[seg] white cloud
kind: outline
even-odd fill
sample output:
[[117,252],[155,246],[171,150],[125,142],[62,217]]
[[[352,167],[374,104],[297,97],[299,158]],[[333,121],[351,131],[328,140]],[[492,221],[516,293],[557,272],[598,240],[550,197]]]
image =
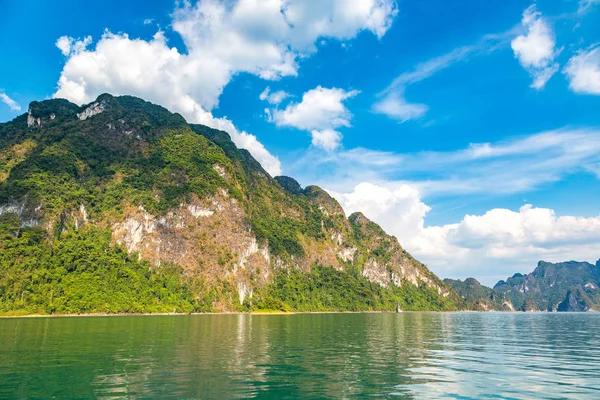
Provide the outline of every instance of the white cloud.
[[272,110],[272,121],[278,126],[289,126],[304,130],[346,127],[350,126],[350,120],[352,115],[342,102],[356,95],[360,92],[354,90],[348,91],[337,88],[330,89],[319,86],[316,88],[305,92],[300,103],[295,103],[289,104],[284,110]]
[[406,249],[442,277],[463,277],[473,276],[490,285],[517,272],[529,272],[535,267],[538,260],[559,261],[575,259],[592,261],[600,257],[600,216],[587,218],[568,216],[557,216],[554,210],[525,205],[516,211],[505,209],[493,209],[481,215],[466,215],[457,223],[439,226],[425,226],[425,218],[431,208],[422,201],[418,188],[405,184],[394,187],[363,182],[347,193],[331,192],[348,214],[359,210],[379,224],[389,233],[395,235]]
[[584,14],[590,11],[595,5],[599,5],[600,4],[600,0],[579,0],[578,8],[577,12],[580,14]]
[[296,57],[301,54],[309,54],[316,50],[314,44],[321,36],[342,40],[354,38],[361,30],[370,31],[380,37],[388,30],[396,13],[395,1],[389,0],[353,0],[350,5],[347,0],[334,0],[315,2],[307,2],[303,0],[239,0],[231,6],[215,0],[201,0],[193,7],[188,1],[174,12],[173,28],[182,36],[189,52],[201,52],[204,56],[209,55],[222,61],[236,71],[250,72],[266,79],[274,79],[284,76],[295,75],[297,71]]
[[341,133],[332,129],[325,129],[320,131],[318,130],[311,130],[312,140],[312,144],[314,147],[321,148],[327,151],[333,151],[341,145],[341,141],[342,137]]
[[381,100],[373,105],[373,112],[385,115],[402,123],[411,120],[417,119],[423,116],[428,110],[428,106],[424,104],[408,103],[399,91],[391,92]]
[[152,40],[131,39],[125,34],[120,35],[105,32],[93,51],[80,49],[88,41],[68,41],[75,44],[68,47],[69,55],[60,77],[59,88],[54,96],[66,98],[79,104],[90,102],[101,93],[107,92],[117,95],[135,95],[164,106],[183,115],[190,122],[203,124],[227,131],[238,146],[248,149],[270,174],[277,175],[281,173],[281,166],[279,160],[267,151],[254,135],[238,131],[230,120],[223,118],[215,118],[208,111],[217,101],[223,87],[231,77],[229,72],[219,67],[219,60],[197,59],[193,56],[179,53],[177,49],[168,47],[163,32],[158,32]]
[[70,52],[71,43],[73,39],[66,36],[61,36],[56,42],[55,44],[61,51],[64,56],[68,56]]
[[449,152],[394,153],[363,149],[344,150],[327,154],[308,154],[305,159],[290,167],[294,176],[328,189],[348,214],[359,210],[397,237],[403,246],[440,276],[462,278],[473,276],[489,285],[514,273],[531,271],[540,259],[556,262],[574,259],[593,261],[600,257],[600,217],[558,216],[553,210],[526,205],[516,210],[494,208],[479,215],[465,215],[455,223],[427,226],[429,212],[444,212],[449,210],[432,209],[429,203],[444,204],[446,199],[462,195],[464,206],[484,195],[526,193],[551,183],[559,181],[572,174],[587,173],[600,176],[600,130],[591,128],[555,130],[493,143],[474,143],[461,150]]
[[268,152],[255,136],[237,130],[231,122],[224,118],[214,118],[210,111],[217,106],[222,91],[236,73],[245,72],[267,79],[276,79],[297,74],[297,58],[311,55],[316,49],[314,43],[320,37],[344,40],[354,38],[360,31],[369,31],[380,37],[387,31],[397,11],[394,0],[356,0],[352,7],[344,0],[334,0],[310,3],[298,0],[240,0],[234,3],[227,3],[214,0],[201,0],[194,4],[185,1],[178,6],[173,14],[172,29],[182,37],[187,52],[169,47],[163,32],[159,31],[151,40],[133,39],[126,34],[114,34],[106,31],[93,50],[86,49],[92,44],[89,36],[81,40],[65,37],[58,38],[56,45],[68,58],[61,74],[54,97],[63,97],[80,104],[91,101],[104,92],[135,95],[160,104],[181,114],[191,122],[205,124],[228,131],[237,145],[248,149],[271,174],[276,175],[281,172],[279,160]]
[[277,105],[279,104],[285,99],[290,96],[287,92],[281,90],[274,92],[270,92],[270,88],[267,86],[263,92],[259,95],[260,100],[265,101],[273,105]]
[[358,32],[365,30],[373,33],[380,39],[390,27],[394,18],[398,14],[395,0],[333,0],[308,2],[304,0],[288,0],[283,2],[282,13],[290,25],[295,27],[291,34],[291,41],[297,48],[312,47],[316,39],[320,37],[342,39],[350,39],[356,36]]
[[492,52],[502,47],[508,42],[507,38],[513,35],[512,30],[498,34],[491,34],[485,35],[475,44],[456,48],[442,55],[418,64],[412,70],[402,73],[393,80],[388,87],[378,94],[378,99],[372,107],[373,112],[384,115],[401,123],[411,120],[419,119],[426,114],[429,108],[426,104],[412,103],[405,99],[405,92],[408,87],[424,80],[458,63],[467,61],[473,56]]
[[146,18],[145,20],[144,18],[143,24],[146,25],[152,24],[154,20],[150,18]]
[[548,261],[566,261],[572,259],[594,261],[600,256],[600,217],[591,217],[557,216],[554,210],[545,208],[537,208],[527,204],[516,211],[505,209],[493,209],[482,215],[466,215],[459,223],[425,228],[420,236],[410,244],[419,255],[442,274],[459,276],[476,275],[492,284],[495,278],[509,276],[516,272],[530,272],[535,266],[537,261],[541,259]]
[[421,201],[418,189],[407,184],[401,184],[394,188],[381,186],[368,182],[362,182],[354,187],[351,193],[339,193],[330,191],[331,195],[339,201],[347,215],[359,211],[382,226],[387,232],[394,235],[404,242],[418,235],[423,228],[423,218],[431,208]]
[[577,93],[600,95],[600,47],[596,45],[587,50],[581,50],[574,56],[570,59],[564,69],[564,72],[568,77],[570,89]]
[[542,89],[546,83],[558,70],[559,66],[554,61],[555,57],[561,51],[555,49],[556,43],[553,31],[548,23],[537,10],[535,4],[529,7],[523,12],[522,25],[527,31],[526,33],[518,36],[512,40],[511,45],[515,56],[523,67],[529,72],[533,79],[531,87],[537,90]]
[[571,174],[582,173],[596,173],[600,164],[600,130],[593,128],[576,129],[563,129],[514,138],[494,143],[474,143],[463,149],[455,151],[439,152],[394,153],[363,149],[355,149],[333,152],[327,155],[309,153],[295,163],[289,165],[290,174],[297,177],[302,181],[315,183],[339,192],[346,192],[362,181],[377,182],[409,183],[418,188],[424,195],[438,197],[464,195],[515,194],[537,189],[545,185],[559,181]]
[[61,36],[55,43],[56,47],[58,47],[61,51],[64,56],[76,55],[86,50],[86,49],[92,42],[92,36],[86,36],[83,40],[77,39],[72,38],[67,36]]
[[6,94],[4,90],[0,89],[0,100],[4,103],[9,107],[11,111],[21,111],[21,109],[20,105]]
[[381,99],[376,102],[372,107],[372,111],[376,113],[385,115],[401,123],[420,118],[428,111],[428,106],[424,104],[410,103],[405,99],[404,93],[407,87],[430,77],[434,74],[456,63],[465,59],[479,48],[479,46],[463,46],[455,49],[441,56],[436,57],[417,65],[413,70],[403,73],[394,79],[390,85],[378,95]]
[[347,91],[337,88],[324,88],[319,86],[316,88],[305,92],[300,103],[289,103],[285,109],[273,109],[268,111],[269,119],[278,126],[287,126],[311,132],[313,146],[323,148],[330,151],[340,146],[342,135],[334,129],[341,127],[349,127],[352,114],[342,102],[357,95],[359,92],[355,90]]

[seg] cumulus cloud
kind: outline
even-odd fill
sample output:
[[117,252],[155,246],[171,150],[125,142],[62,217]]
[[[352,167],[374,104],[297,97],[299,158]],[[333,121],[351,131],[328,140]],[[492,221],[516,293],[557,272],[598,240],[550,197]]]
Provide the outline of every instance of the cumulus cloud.
[[4,90],[0,89],[0,101],[1,101],[9,107],[11,111],[17,111],[15,112],[21,111],[21,109],[20,105],[6,94]]
[[312,144],[314,147],[321,148],[327,151],[332,151],[339,147],[341,143],[342,135],[338,132],[332,129],[325,129],[320,131],[318,130],[311,130],[312,140]]
[[353,191],[346,193],[338,193],[330,190],[331,195],[339,201],[347,215],[359,211],[382,226],[389,233],[394,235],[404,242],[417,236],[423,228],[423,218],[431,208],[421,201],[418,189],[408,184],[401,184],[396,187],[386,187],[368,182],[362,182],[354,187]]
[[272,120],[278,126],[289,126],[304,130],[331,128],[336,128],[344,126],[349,127],[352,115],[343,103],[343,101],[356,95],[358,91],[347,91],[337,88],[325,88],[318,86],[317,88],[307,91],[303,96],[301,102],[289,104],[284,110],[274,110],[272,114]]
[[[551,182],[556,182],[571,174],[588,173],[600,177],[600,130],[588,128],[555,130],[493,143],[474,143],[461,150],[449,152],[398,153],[361,149],[344,150],[324,156],[307,155],[307,159],[291,167],[302,181],[315,183],[329,190],[348,214],[359,210],[397,237],[404,247],[441,277],[463,278],[473,276],[489,285],[514,273],[531,271],[540,259],[556,262],[574,259],[594,261],[600,257],[600,217],[558,215],[553,209],[525,205],[518,209],[495,208],[477,215],[465,215],[453,223],[438,225],[427,224],[431,212],[447,211],[434,208],[429,203],[444,205],[445,199],[463,195],[476,199],[483,195],[525,193]],[[419,180],[426,175],[428,180]]]
[[66,56],[78,54],[85,50],[92,42],[92,36],[87,36],[83,39],[76,39],[66,36],[62,36],[56,41],[55,45],[60,49],[62,54]]
[[283,100],[290,96],[287,92],[281,90],[273,92],[270,91],[270,87],[267,86],[263,92],[259,96],[260,100],[269,102],[269,104],[276,105],[280,104]]
[[274,109],[269,112],[270,120],[280,127],[284,126],[291,127],[311,132],[313,138],[312,143],[315,147],[320,147],[330,151],[338,147],[341,141],[341,133],[334,130],[341,127],[349,127],[352,115],[345,105],[344,101],[357,95],[359,92],[355,90],[347,91],[337,88],[324,88],[320,86],[316,88],[305,92],[300,103],[289,103],[284,109]]
[[598,44],[587,50],[581,50],[574,56],[570,59],[564,69],[564,71],[569,81],[569,86],[571,90],[577,93],[600,95],[600,48]]
[[304,0],[287,0],[283,2],[282,13],[290,25],[294,27],[291,33],[291,43],[298,48],[314,46],[315,39],[320,37],[340,39],[350,39],[356,36],[358,32],[365,30],[371,32],[380,38],[386,33],[398,11],[395,0],[333,0],[313,2],[308,2]]
[[299,0],[242,0],[232,3],[213,0],[201,0],[193,4],[187,1],[179,4],[173,14],[172,27],[175,33],[180,35],[186,48],[185,52],[169,47],[164,32],[158,31],[151,40],[130,38],[126,33],[116,34],[106,31],[93,49],[88,49],[92,43],[91,36],[78,41],[66,36],[58,39],[56,45],[67,58],[60,77],[55,97],[63,97],[80,104],[91,101],[104,92],[136,95],[164,106],[183,115],[189,122],[202,123],[229,132],[237,145],[248,149],[273,176],[282,172],[279,160],[267,151],[254,135],[238,131],[227,118],[213,118],[211,111],[217,106],[222,91],[236,73],[245,72],[270,80],[297,75],[297,58],[308,56],[317,49],[313,44],[321,37],[343,40],[352,38],[362,31],[369,31],[380,37],[387,31],[396,13],[395,1],[377,0],[357,1],[350,7],[345,0],[332,0],[309,4]]
[[516,272],[530,272],[541,258],[550,261],[561,261],[576,259],[592,261],[600,257],[600,216],[590,217],[559,216],[551,209],[534,207],[528,204],[517,210],[501,209],[492,209],[481,215],[466,215],[457,223],[438,226],[425,226],[425,218],[431,208],[421,200],[419,189],[406,183],[398,186],[382,185],[363,182],[347,193],[331,192],[348,214],[359,210],[398,238],[402,245],[417,258],[423,261],[438,274],[443,277],[475,277],[490,285]]
[[548,23],[537,10],[535,4],[529,7],[524,11],[522,21],[522,26],[526,29],[526,33],[518,36],[512,40],[511,45],[515,56],[519,62],[530,74],[533,80],[531,87],[537,90],[542,89],[546,83],[558,70],[559,66],[554,60],[556,56],[560,51],[555,48],[556,44],[555,38],[552,29]]
[[415,252],[444,274],[457,276],[478,275],[491,284],[496,278],[509,276],[516,272],[529,272],[534,268],[538,260],[543,259],[550,261],[564,261],[573,259],[593,261],[600,257],[600,216],[592,217],[557,216],[554,210],[546,208],[539,208],[526,204],[518,210],[493,209],[481,215],[466,215],[459,223],[425,228],[421,236],[410,242]]
[[97,43],[94,50],[81,49],[89,44],[89,40],[78,41],[58,39],[57,46],[68,53],[68,58],[60,77],[57,91],[53,97],[66,98],[79,104],[90,102],[102,93],[107,92],[117,95],[135,95],[164,106],[183,115],[190,122],[203,124],[227,131],[238,146],[248,149],[270,174],[277,175],[281,173],[281,166],[279,160],[267,151],[254,135],[238,131],[230,120],[223,118],[214,118],[209,111],[216,103],[223,87],[231,77],[230,73],[219,64],[219,60],[211,59],[198,59],[192,56],[179,53],[177,49],[168,47],[164,34],[160,31],[150,40],[132,39],[126,34],[114,34],[107,31]]

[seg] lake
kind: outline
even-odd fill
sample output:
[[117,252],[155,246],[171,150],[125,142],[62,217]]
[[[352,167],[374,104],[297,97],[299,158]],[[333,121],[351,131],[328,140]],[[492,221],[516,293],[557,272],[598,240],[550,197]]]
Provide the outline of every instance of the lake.
[[220,315],[21,318],[0,319],[0,398],[13,398],[353,398],[370,396],[404,398],[516,398],[600,398],[600,314],[496,313],[375,313],[368,314]]

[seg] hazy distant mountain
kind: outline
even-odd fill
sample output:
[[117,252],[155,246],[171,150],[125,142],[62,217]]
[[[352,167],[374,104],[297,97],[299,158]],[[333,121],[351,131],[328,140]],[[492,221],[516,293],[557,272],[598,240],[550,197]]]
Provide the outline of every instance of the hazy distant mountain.
[[537,267],[532,273],[523,275],[518,273],[504,281],[499,281],[493,289],[481,285],[475,280],[471,278],[464,281],[447,279],[443,281],[455,289],[460,296],[467,300],[481,305],[485,308],[495,310],[502,310],[511,309],[525,311],[581,311],[600,310],[600,259],[595,265],[585,262],[572,261],[559,263],[539,262]]

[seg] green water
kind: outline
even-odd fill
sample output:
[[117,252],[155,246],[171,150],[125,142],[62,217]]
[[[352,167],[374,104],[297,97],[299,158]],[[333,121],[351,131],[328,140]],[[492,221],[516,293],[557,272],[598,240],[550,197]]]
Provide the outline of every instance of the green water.
[[25,318],[0,320],[0,398],[350,398],[371,396],[405,398],[600,398],[600,314],[436,313],[404,313],[400,314],[330,314],[265,316],[245,315]]

